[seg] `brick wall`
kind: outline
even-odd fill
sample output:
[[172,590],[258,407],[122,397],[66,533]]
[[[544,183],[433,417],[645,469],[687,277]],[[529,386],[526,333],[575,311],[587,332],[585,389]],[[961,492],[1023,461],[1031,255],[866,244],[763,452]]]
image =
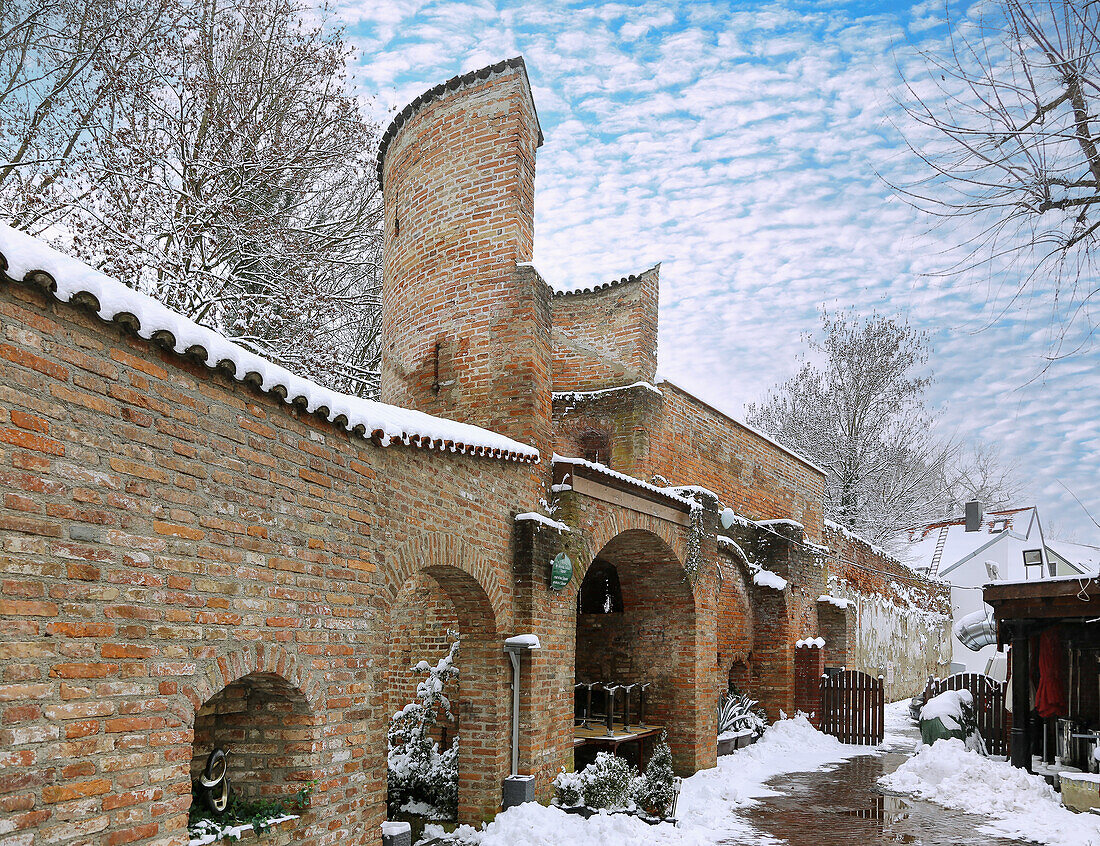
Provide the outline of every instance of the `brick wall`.
[[385,253],[382,310],[383,338],[381,396],[384,401],[491,428],[545,451],[549,441],[550,333],[550,290],[530,267],[516,268],[532,258],[535,152],[542,139],[522,61],[497,65],[491,72],[467,75],[443,96],[428,97],[399,122],[384,154]]
[[661,476],[670,483],[700,485],[716,493],[723,503],[752,520],[790,518],[803,524],[808,539],[816,541],[822,538],[824,475],[761,436],[668,382],[659,384],[660,394],[643,387],[594,394],[559,394],[554,403],[554,451],[566,456],[583,456],[583,436],[592,430],[606,431],[610,437],[611,467],[646,480]]
[[[5,765],[0,792],[12,831],[36,831],[43,842],[152,842],[181,837],[190,800],[190,769],[208,734],[196,715],[229,698],[238,679],[280,677],[325,733],[317,748],[296,755],[284,776],[295,784],[317,778],[312,809],[296,836],[310,843],[374,843],[384,809],[385,656],[392,641],[386,612],[403,585],[428,568],[470,624],[473,642],[467,658],[478,691],[464,703],[473,742],[463,795],[469,819],[496,805],[507,762],[506,667],[499,640],[511,627],[511,514],[535,497],[524,466],[402,447],[383,448],[145,341],[27,286],[0,284],[0,476],[6,489],[0,513],[0,649],[3,677]],[[287,786],[271,782],[247,788],[277,793]],[[449,532],[461,520],[458,539]]]
[[553,351],[553,390],[584,390],[630,384],[636,381],[654,382],[657,365],[658,297],[659,265],[639,275],[590,291],[555,294],[552,301]]

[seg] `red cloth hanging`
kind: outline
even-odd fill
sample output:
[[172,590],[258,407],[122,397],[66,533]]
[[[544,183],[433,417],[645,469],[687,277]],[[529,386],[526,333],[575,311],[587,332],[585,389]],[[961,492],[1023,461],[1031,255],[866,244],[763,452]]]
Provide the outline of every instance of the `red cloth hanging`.
[[1043,631],[1040,636],[1039,653],[1039,681],[1036,693],[1036,709],[1040,717],[1045,719],[1064,715],[1066,706],[1062,672],[1062,659],[1060,639],[1057,627],[1052,627]]

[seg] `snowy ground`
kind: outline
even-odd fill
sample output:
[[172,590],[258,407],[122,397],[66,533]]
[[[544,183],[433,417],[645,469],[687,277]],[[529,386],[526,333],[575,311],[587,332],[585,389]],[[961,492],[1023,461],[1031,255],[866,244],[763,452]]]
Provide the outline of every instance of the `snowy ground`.
[[[701,771],[684,781],[677,811],[679,827],[666,824],[651,826],[632,816],[599,814],[587,820],[533,802],[507,810],[479,832],[465,825],[451,835],[476,846],[563,846],[567,844],[598,843],[602,846],[631,846],[642,843],[664,846],[709,846],[729,839],[764,845],[781,843],[751,826],[740,813],[757,798],[773,794],[763,783],[783,773],[823,770],[856,755],[875,754],[899,741],[897,730],[908,702],[887,706],[887,737],[883,747],[850,746],[817,731],[801,716],[772,724],[758,743],[721,758],[716,768]],[[430,825],[425,831],[425,839],[442,835],[439,828]]]
[[986,817],[991,820],[979,830],[983,833],[1056,846],[1100,846],[1100,815],[1075,813],[1063,807],[1059,797],[1042,777],[1029,774],[1002,761],[983,757],[965,748],[961,740],[939,741],[931,747],[925,747],[880,782],[889,791],[910,794],[947,807]]

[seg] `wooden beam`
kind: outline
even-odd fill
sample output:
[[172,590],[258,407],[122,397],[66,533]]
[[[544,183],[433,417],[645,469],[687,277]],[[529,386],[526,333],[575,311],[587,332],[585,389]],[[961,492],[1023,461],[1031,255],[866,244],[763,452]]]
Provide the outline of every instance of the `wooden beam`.
[[620,506],[683,526],[690,527],[690,514],[619,489],[592,479],[573,474],[571,485],[576,493],[604,502]]

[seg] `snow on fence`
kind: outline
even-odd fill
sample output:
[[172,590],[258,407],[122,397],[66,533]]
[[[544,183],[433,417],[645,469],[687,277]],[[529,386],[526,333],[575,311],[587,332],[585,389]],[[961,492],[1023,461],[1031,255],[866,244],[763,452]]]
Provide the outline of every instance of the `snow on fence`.
[[1005,710],[1006,684],[983,674],[975,673],[959,673],[943,678],[930,678],[923,694],[924,702],[948,690],[968,690],[973,697],[978,730],[990,755],[1008,755],[1009,744],[1010,716]]
[[884,734],[884,686],[882,677],[874,678],[867,674],[856,670],[845,670],[833,675],[823,675],[821,681],[821,731],[836,737],[843,743],[868,745],[876,745],[882,742]]

